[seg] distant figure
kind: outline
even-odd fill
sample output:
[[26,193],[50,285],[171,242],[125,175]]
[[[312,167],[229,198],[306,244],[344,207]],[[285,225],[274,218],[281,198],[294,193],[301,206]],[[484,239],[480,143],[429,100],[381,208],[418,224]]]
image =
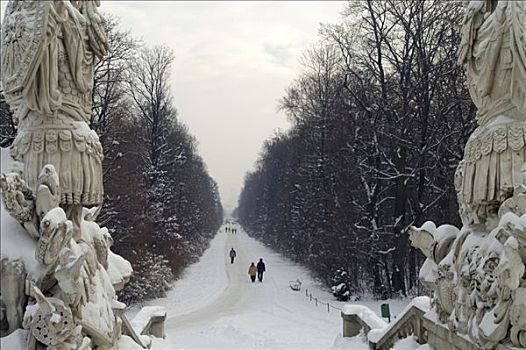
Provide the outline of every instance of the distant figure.
[[226,227],[225,229],[228,234],[229,231],[229,227]]
[[265,271],[265,265],[262,258],[260,258],[258,263],[257,266],[257,273],[258,279],[261,283],[263,279],[263,274]]
[[231,260],[231,264],[235,263],[234,262],[234,260],[236,256],[236,252],[233,247],[230,251],[229,254]]
[[235,235],[236,233],[237,235],[237,228],[235,228],[233,230]]
[[248,273],[250,277],[252,282],[254,283],[256,279],[257,269],[254,263],[255,262],[252,262],[249,268]]

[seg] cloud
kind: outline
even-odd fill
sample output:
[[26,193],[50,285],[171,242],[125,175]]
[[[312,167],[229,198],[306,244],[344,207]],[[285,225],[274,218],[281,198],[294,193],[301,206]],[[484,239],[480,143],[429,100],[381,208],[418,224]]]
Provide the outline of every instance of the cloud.
[[264,50],[268,55],[272,57],[274,62],[280,65],[285,66],[286,66],[288,62],[289,62],[292,55],[291,53],[290,46],[280,45],[265,44],[264,46]]

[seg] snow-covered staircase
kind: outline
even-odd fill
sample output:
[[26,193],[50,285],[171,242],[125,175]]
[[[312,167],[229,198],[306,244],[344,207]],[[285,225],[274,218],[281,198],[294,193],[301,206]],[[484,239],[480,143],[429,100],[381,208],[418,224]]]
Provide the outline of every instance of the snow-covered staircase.
[[[372,311],[365,306],[355,305],[346,305],[342,311],[344,337],[354,337],[361,333],[367,335],[369,350],[390,350],[400,340],[412,336],[418,344],[428,344],[429,348],[437,350],[477,350],[481,349],[467,338],[450,331],[446,326],[437,321],[436,313],[431,308],[431,300],[427,297],[417,297],[401,312],[393,322],[387,324]],[[499,344],[493,350],[510,350],[510,347]]]
[[412,335],[414,336],[419,344],[423,344],[427,343],[427,333],[423,325],[423,316],[426,311],[416,305],[412,304],[408,309],[385,329],[383,330],[373,330],[368,334],[369,344],[369,348],[372,350],[387,350],[392,348],[397,341]]
[[144,349],[149,349],[151,345],[151,340],[150,335],[159,338],[165,338],[164,323],[166,319],[167,315],[166,309],[163,307],[153,307],[143,307],[131,322],[124,313],[120,316],[123,322],[122,333],[132,338],[134,342],[140,345]]
[[343,308],[342,313],[342,317],[344,321],[344,336],[355,336],[361,331],[366,334],[369,342],[369,348],[372,350],[386,350],[391,349],[398,340],[411,336],[415,337],[417,342],[421,344],[427,343],[427,330],[423,327],[424,315],[430,308],[430,299],[427,297],[418,297],[413,300],[400,314],[392,323],[387,324],[372,311],[365,307],[356,305],[350,305]]

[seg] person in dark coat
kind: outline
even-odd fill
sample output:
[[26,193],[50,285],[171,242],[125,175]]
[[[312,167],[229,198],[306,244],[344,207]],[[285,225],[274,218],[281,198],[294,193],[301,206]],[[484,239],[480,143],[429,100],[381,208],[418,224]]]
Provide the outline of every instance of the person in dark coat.
[[265,271],[265,263],[264,263],[262,258],[260,258],[258,263],[257,266],[257,276],[259,281],[262,282],[263,278],[263,274]]
[[236,256],[236,252],[233,247],[230,251],[229,254],[231,260],[231,264],[235,263],[234,262],[234,260]]

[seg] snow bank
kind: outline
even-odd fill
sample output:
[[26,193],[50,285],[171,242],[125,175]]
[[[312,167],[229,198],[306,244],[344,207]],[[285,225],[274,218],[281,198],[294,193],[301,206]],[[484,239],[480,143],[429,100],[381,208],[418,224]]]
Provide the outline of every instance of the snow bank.
[[426,259],[419,272],[419,279],[424,282],[429,282],[431,283],[436,281],[438,277],[438,267],[436,263],[432,260],[430,259]]
[[356,315],[362,320],[372,329],[384,329],[389,325],[385,321],[378,316],[372,310],[365,306],[352,304],[346,304],[342,309],[342,313],[345,315]]
[[143,350],[142,346],[138,345],[131,337],[124,335],[122,335],[117,345],[117,349],[120,350]]
[[415,297],[408,306],[404,309],[406,313],[411,307],[411,306],[415,306],[416,307],[422,311],[426,312],[430,310],[431,308],[431,300],[429,297],[425,296],[418,296],[420,297]]
[[342,334],[339,334],[334,343],[332,349],[365,350],[369,350],[367,339],[364,333],[362,332],[354,337],[343,337]]
[[513,227],[513,226],[519,230],[524,231],[526,228],[526,214],[525,214],[521,216],[520,217],[511,212],[507,212],[509,213],[504,214],[501,219],[498,226],[502,226],[509,225]]
[[0,168],[2,173],[15,172],[21,171],[23,167],[22,163],[15,161],[10,155],[9,148],[0,148]]
[[161,306],[150,306],[146,307],[143,307],[130,323],[137,334],[141,334],[141,333],[145,328],[152,317],[166,317],[167,313],[165,308]]
[[[425,313],[431,309],[431,299],[426,296],[421,296],[419,297],[415,297],[403,310],[398,316],[397,314],[397,319],[401,319],[412,307],[416,307]],[[386,327],[382,329],[373,329],[369,332],[368,337],[369,341],[376,343],[388,332],[393,328],[397,321],[393,321]]]
[[415,336],[412,336],[402,339],[395,343],[392,349],[393,350],[415,350],[420,348],[421,346],[416,340]]
[[28,233],[24,229],[6,210],[2,201],[2,204],[0,210],[0,237],[1,243],[0,248],[1,256],[9,259],[10,260],[19,260],[23,262],[28,271],[33,270],[41,265],[38,262],[35,258],[36,240],[32,239]]
[[26,340],[28,332],[28,330],[18,329],[14,331],[14,332],[7,336],[0,338],[0,349],[12,350],[17,349],[27,349],[27,344]]
[[431,221],[427,221],[421,226],[420,230],[424,230],[432,234],[434,238],[434,240],[438,242],[450,237],[455,237],[459,234],[459,229],[452,225],[447,224],[441,225],[437,228],[435,223]]
[[130,262],[126,260],[121,256],[114,253],[110,250],[108,250],[108,267],[107,271],[111,281],[112,285],[117,285],[125,283],[127,278],[128,278],[132,275],[133,271],[132,267]]
[[[45,268],[35,258],[35,252],[37,243],[24,229],[6,210],[2,201],[0,208],[0,254],[2,258],[7,258],[12,261],[19,260],[24,263],[26,271],[32,271],[35,277]],[[19,162],[14,161],[11,157],[7,148],[0,148],[0,173],[5,173],[17,171],[21,167]]]
[[426,344],[422,345],[421,345],[415,350],[434,350],[430,345]]

